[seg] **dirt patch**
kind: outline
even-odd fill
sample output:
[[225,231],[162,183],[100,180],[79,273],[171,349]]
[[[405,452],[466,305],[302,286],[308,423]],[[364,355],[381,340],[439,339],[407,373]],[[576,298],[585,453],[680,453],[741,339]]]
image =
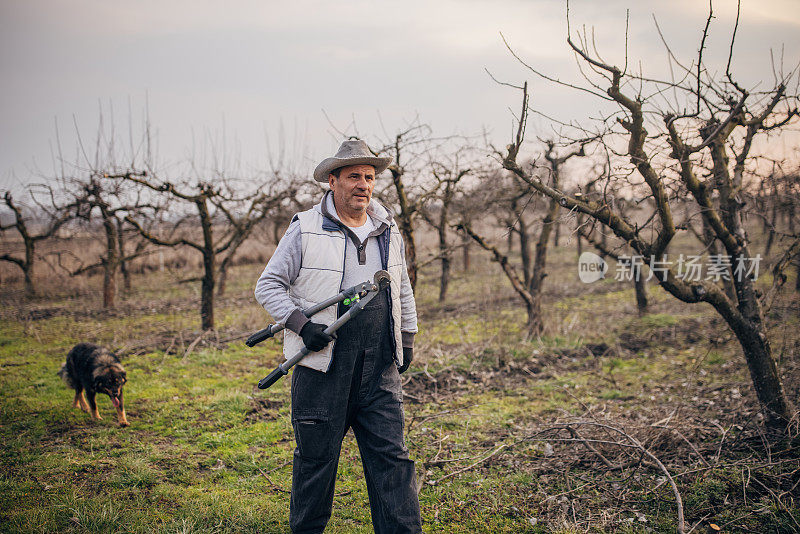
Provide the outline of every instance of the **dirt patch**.
[[55,316],[64,315],[66,310],[62,308],[52,307],[54,308],[47,308],[31,309],[27,311],[27,313],[22,316],[22,320],[34,321],[46,319],[50,318]]
[[273,420],[277,419],[279,407],[283,406],[283,402],[266,398],[253,397],[250,401],[251,408],[248,411],[244,420],[252,422],[256,421]]
[[634,354],[651,347],[662,345],[681,346],[687,346],[705,340],[713,340],[714,336],[711,332],[717,332],[717,336],[721,330],[707,320],[688,318],[675,325],[656,329],[646,329],[642,331],[623,331],[618,333],[618,343],[621,349]]
[[450,367],[434,372],[424,369],[413,374],[403,385],[404,395],[413,402],[440,401],[444,398],[465,393],[476,388],[485,391],[503,391],[520,387],[532,379],[550,379],[555,371],[565,371],[587,367],[587,360],[594,362],[599,358],[616,350],[604,343],[585,345],[577,349],[568,349],[535,355],[523,359],[512,357],[504,352],[497,355],[494,361],[480,363],[476,360],[471,368],[466,370]]

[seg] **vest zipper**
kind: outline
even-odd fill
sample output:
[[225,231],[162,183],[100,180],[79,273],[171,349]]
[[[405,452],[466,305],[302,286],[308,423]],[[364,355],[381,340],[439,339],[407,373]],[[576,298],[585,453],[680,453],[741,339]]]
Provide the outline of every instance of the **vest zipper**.
[[[347,240],[347,236],[340,228],[339,232],[343,234],[344,238],[344,243],[342,261],[342,274],[340,280],[340,287],[339,285],[340,292],[344,289],[343,286],[344,273],[346,258]],[[328,365],[325,372],[327,373],[330,369],[333,362],[334,354],[334,346],[336,341],[335,337],[330,343],[330,356]],[[339,307],[338,303],[336,306],[337,311],[336,316],[338,320],[339,315],[338,313]]]
[[[387,287],[387,293],[389,309],[390,334],[393,356],[396,364],[399,362],[397,345],[395,337],[395,327],[392,310],[392,301],[391,286]],[[393,223],[387,228],[388,235],[386,241],[385,252],[384,256],[385,260],[385,265],[382,266],[388,273],[388,266],[391,244],[392,227]]]

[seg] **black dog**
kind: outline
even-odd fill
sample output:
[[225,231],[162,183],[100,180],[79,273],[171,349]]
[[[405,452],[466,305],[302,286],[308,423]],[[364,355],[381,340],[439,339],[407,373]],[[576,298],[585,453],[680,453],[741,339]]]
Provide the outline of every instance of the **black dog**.
[[[101,419],[96,405],[95,396],[97,392],[109,395],[118,415],[118,420],[121,426],[128,426],[124,405],[122,388],[126,381],[126,373],[116,356],[105,349],[90,343],[80,343],[71,349],[66,358],[66,362],[58,373],[68,386],[76,391],[72,407],[79,407],[96,419]],[[86,399],[82,396],[85,389]]]

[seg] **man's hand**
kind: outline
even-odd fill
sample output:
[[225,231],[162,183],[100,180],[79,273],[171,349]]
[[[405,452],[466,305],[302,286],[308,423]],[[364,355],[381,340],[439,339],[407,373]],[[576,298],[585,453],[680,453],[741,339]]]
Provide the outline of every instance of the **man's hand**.
[[323,331],[327,328],[327,326],[309,321],[304,325],[300,331],[300,334],[306,347],[313,352],[316,352],[321,350],[334,338]]
[[403,363],[398,370],[400,374],[404,373],[412,362],[413,360],[413,347],[403,347]]

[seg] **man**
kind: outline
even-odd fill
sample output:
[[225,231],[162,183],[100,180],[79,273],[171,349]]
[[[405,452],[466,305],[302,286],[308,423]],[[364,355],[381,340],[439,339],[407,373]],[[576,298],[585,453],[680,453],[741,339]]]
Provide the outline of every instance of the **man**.
[[[290,505],[290,525],[294,533],[322,532],[330,518],[341,442],[348,429],[352,428],[360,450],[368,491],[373,527],[377,533],[422,532],[414,466],[403,439],[402,389],[399,374],[405,371],[413,359],[413,339],[417,329],[415,304],[406,266],[402,239],[390,211],[372,199],[376,176],[387,168],[392,159],[375,157],[363,140],[345,140],[334,157],[323,160],[314,171],[314,178],[331,186],[317,206],[295,215],[254,289],[257,301],[285,327],[284,354],[288,359],[305,345],[313,351],[294,368],[291,387],[292,419],[296,443],[293,460],[293,478]],[[323,330],[347,309],[344,305],[330,307],[309,319],[301,311],[359,283],[372,280],[375,272],[382,269],[391,273],[389,290],[380,292],[360,313],[336,332],[334,340]]]

